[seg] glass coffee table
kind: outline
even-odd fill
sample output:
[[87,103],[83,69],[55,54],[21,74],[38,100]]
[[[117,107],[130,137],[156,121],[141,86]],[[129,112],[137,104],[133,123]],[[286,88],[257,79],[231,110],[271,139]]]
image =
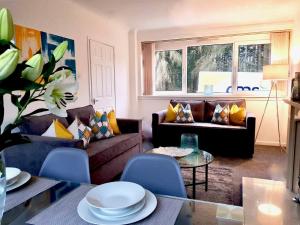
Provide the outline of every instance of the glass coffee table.
[[[177,160],[181,168],[192,168],[192,183],[188,184],[185,185],[188,186],[192,186],[193,193],[191,198],[195,199],[196,195],[196,185],[200,185],[204,184],[205,186],[205,191],[208,191],[208,166],[214,159],[214,157],[209,153],[203,150],[197,150],[199,151],[195,151],[189,155],[186,156],[181,158],[177,158]],[[205,180],[200,182],[196,182],[196,171],[197,167],[205,167]]]
[[[205,186],[205,191],[208,191],[208,166],[214,159],[213,155],[203,150],[198,150],[184,157],[178,158],[176,158],[181,168],[191,168],[192,170],[192,182],[184,186],[192,186],[192,198],[195,199],[196,195],[196,186],[204,184]],[[196,169],[199,167],[205,167],[205,180],[200,182],[196,182]],[[145,153],[155,153],[154,151],[150,150]]]

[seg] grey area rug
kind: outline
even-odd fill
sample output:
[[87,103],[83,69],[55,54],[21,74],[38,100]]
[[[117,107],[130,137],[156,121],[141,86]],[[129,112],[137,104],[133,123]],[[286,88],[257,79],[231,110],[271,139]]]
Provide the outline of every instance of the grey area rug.
[[[218,167],[213,165],[209,165],[208,174],[208,192],[205,191],[205,185],[196,185],[196,199],[200,200],[234,205],[233,197],[234,191],[233,176],[233,172],[231,168],[222,167]],[[192,183],[192,169],[181,169],[183,177],[184,177],[185,183]],[[197,169],[196,178],[197,182],[205,181],[205,167],[201,167]],[[192,187],[187,187],[188,196],[192,198]]]

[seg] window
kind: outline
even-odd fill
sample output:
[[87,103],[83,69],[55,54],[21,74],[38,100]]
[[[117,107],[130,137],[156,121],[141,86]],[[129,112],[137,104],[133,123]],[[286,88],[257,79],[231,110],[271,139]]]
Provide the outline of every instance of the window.
[[[169,94],[206,95],[218,95],[241,94],[266,96],[271,87],[271,81],[263,81],[263,66],[271,63],[271,45],[270,37],[272,33],[262,33],[258,34],[240,35],[224,37],[213,37],[182,40],[164,41],[152,42],[151,58],[150,67],[144,71],[144,77],[146,81],[151,81],[147,87],[147,93],[161,95]],[[282,56],[288,59],[288,54],[287,45],[283,45],[281,39],[275,42],[273,37],[274,46],[272,48],[285,53]],[[277,55],[274,49],[273,55]],[[287,91],[283,87],[282,91]]]
[[171,50],[167,51],[156,51],[155,54],[156,61],[155,70],[155,91],[157,92],[168,91],[182,91],[182,50]]
[[271,60],[271,44],[250,44],[248,45],[238,45],[238,62],[237,85],[237,91],[265,91],[270,90],[270,85],[271,85],[270,81],[263,81],[263,75],[262,73],[264,65],[270,64]]
[[216,44],[214,45],[207,45],[188,47],[187,50],[187,89],[188,93],[194,93],[198,92],[203,93],[205,88],[208,86],[212,86],[215,93],[225,93],[228,86],[231,86],[232,72],[232,64],[233,44]]

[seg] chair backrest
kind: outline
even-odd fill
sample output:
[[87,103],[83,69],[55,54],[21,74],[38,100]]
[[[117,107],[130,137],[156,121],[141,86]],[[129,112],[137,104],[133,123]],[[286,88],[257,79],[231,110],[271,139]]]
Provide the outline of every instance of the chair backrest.
[[89,161],[87,154],[84,150],[73,148],[61,147],[53,150],[48,154],[44,162],[40,171],[39,176],[46,177],[59,180],[64,180],[79,183],[90,183]]
[[186,198],[187,196],[186,191],[181,173],[180,168],[177,162],[174,158],[167,156],[155,154],[139,154],[128,161],[126,166],[121,177],[121,181],[126,181],[133,182],[139,184],[145,188],[156,194],[169,195],[173,196]]

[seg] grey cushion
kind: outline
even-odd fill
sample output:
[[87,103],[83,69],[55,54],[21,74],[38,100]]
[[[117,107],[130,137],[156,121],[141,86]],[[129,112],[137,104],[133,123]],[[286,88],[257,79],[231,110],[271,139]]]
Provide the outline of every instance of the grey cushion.
[[93,115],[94,115],[95,111],[92,105],[88,105],[88,106],[81,107],[67,110],[67,113],[68,115],[67,119],[70,124],[75,120],[76,116],[80,121],[86,125],[89,125],[90,116]]
[[20,130],[21,133],[25,134],[38,135],[42,135],[49,127],[53,121],[53,120],[57,119],[66,127],[68,127],[68,122],[66,118],[56,116],[52,114],[45,114],[47,115],[37,116],[32,116],[25,118],[21,125],[19,126]]

